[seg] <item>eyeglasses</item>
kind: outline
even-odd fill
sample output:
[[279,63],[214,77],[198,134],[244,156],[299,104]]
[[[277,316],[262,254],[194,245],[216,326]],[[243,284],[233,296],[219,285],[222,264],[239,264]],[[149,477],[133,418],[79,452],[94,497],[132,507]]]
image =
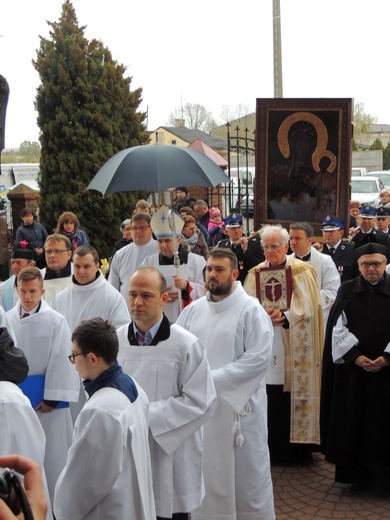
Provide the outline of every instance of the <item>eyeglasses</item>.
[[63,249],[65,250],[57,249],[45,249],[45,254],[49,255],[53,254],[57,256],[62,253],[65,252],[69,251],[69,249]]
[[82,355],[84,356],[88,354],[90,352],[84,353],[75,353],[71,352],[70,356],[69,354],[68,357],[69,361],[73,364],[75,363],[75,358],[78,356]]
[[270,250],[275,251],[279,249],[282,245],[283,244],[274,244],[270,245],[264,245],[262,246],[264,251],[268,251]]
[[381,262],[378,261],[374,262],[362,262],[361,261],[360,266],[365,269],[370,269],[368,268],[372,267],[375,269],[379,269],[381,265],[385,262],[385,260]]
[[140,227],[133,226],[132,229],[134,231],[144,231],[151,226],[138,226]]

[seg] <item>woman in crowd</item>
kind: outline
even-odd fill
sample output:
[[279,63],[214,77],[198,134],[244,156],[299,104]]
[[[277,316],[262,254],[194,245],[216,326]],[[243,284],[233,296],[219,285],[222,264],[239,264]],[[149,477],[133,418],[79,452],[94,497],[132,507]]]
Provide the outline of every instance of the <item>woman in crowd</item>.
[[184,224],[182,230],[181,239],[181,243],[185,249],[186,249],[190,252],[201,255],[207,260],[209,254],[209,250],[203,235],[197,228],[196,223],[196,219],[191,216],[183,216]]
[[37,267],[41,269],[46,266],[45,256],[43,246],[48,234],[45,228],[40,223],[35,221],[32,209],[26,207],[21,210],[20,216],[23,222],[16,231],[15,242],[17,244],[24,241],[30,244],[34,251],[34,258]]
[[179,212],[181,217],[183,218],[186,216],[191,216],[195,218],[196,220],[196,224],[197,228],[201,231],[205,239],[206,245],[208,242],[209,237],[207,229],[201,224],[197,218],[196,214],[194,210],[188,206],[184,206],[186,207],[181,208]]
[[115,242],[113,250],[112,257],[114,257],[115,253],[120,249],[125,246],[130,244],[132,241],[132,231],[131,220],[127,219],[122,222],[120,228],[122,235],[121,239]]
[[386,188],[385,188],[381,190],[379,194],[380,200],[378,207],[390,207],[390,190],[389,190]]
[[56,234],[61,234],[67,236],[71,242],[72,254],[77,247],[83,245],[89,245],[89,240],[87,235],[84,230],[80,229],[80,225],[79,221],[77,217],[74,213],[70,211],[66,211],[60,215],[59,220],[58,218],[57,226],[54,232]]

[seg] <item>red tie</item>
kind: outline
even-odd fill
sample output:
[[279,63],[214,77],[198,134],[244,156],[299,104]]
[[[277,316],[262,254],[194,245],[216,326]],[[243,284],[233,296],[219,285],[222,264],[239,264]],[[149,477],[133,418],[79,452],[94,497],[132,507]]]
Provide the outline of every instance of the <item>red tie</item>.
[[23,318],[30,316],[30,314],[28,313],[24,313],[22,317]]

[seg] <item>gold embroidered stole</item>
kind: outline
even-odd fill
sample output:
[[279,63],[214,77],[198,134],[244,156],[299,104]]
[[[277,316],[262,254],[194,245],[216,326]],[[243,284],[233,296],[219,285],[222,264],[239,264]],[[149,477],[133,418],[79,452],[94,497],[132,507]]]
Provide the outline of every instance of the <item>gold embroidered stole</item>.
[[[283,330],[285,350],[285,381],[284,390],[291,392],[291,408],[290,441],[299,443],[316,444],[320,443],[319,426],[319,414],[321,367],[323,344],[323,315],[316,273],[311,266],[297,259],[291,257],[286,264],[292,267],[293,290],[289,315],[289,329]],[[249,294],[255,295],[255,276],[251,269],[245,282],[245,288]],[[268,264],[264,262],[255,267],[262,267]]]
[[290,328],[285,331],[286,368],[285,391],[291,391],[291,409],[290,442],[320,444],[319,420],[321,366],[323,346],[323,314],[315,270],[309,265],[292,258],[288,262],[292,269],[293,289],[289,318]]

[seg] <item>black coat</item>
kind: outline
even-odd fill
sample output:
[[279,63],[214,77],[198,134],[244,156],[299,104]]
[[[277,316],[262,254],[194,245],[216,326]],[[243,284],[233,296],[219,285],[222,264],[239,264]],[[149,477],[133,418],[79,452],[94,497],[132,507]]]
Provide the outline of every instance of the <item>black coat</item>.
[[[385,272],[383,281],[374,287],[367,284],[362,276],[342,284],[328,318],[323,358],[320,417],[321,433],[321,448],[327,461],[345,466],[359,465],[374,469],[390,465],[390,422],[389,418],[390,402],[390,367],[385,367],[376,373],[370,373],[357,366],[354,361],[358,355],[363,354],[371,359],[375,359],[382,354],[390,339],[390,329],[387,325],[390,314],[390,279]],[[359,340],[358,346],[353,347],[344,357],[345,364],[334,364],[332,357],[332,330],[338,318],[344,310],[348,321],[348,328]]]
[[248,246],[247,251],[244,252],[241,246],[242,245],[232,246],[229,237],[220,241],[217,245],[218,248],[223,247],[231,249],[235,254],[237,258],[238,262],[238,266],[239,274],[238,279],[243,285],[249,270],[265,260],[265,257],[262,250],[260,242],[258,239],[253,239],[248,242]]

